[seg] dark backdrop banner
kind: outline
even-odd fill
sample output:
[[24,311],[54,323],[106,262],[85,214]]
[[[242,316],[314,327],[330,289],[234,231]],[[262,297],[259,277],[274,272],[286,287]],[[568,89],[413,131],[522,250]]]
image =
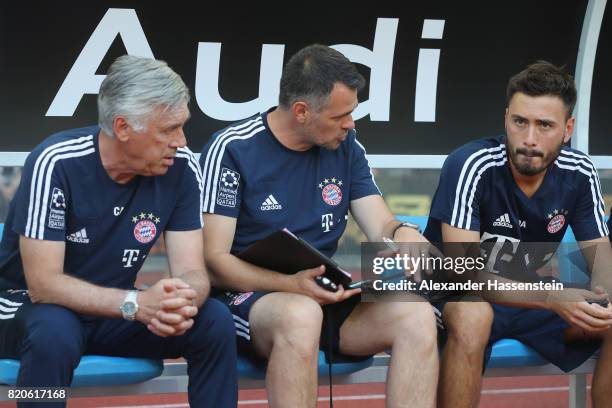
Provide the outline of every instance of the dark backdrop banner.
[[[353,4],[349,7],[328,6],[321,8],[309,3],[307,7],[287,6],[283,12],[271,4],[244,7],[234,2],[174,2],[162,4],[128,0],[88,2],[41,2],[35,7],[26,2],[2,2],[0,9],[0,113],[2,128],[0,151],[28,151],[49,134],[67,128],[83,126],[97,122],[95,95],[108,66],[116,57],[127,52],[166,60],[184,79],[192,91],[192,118],[186,128],[189,145],[198,152],[213,132],[234,121],[256,114],[276,104],[282,63],[301,47],[316,42],[334,46],[355,62],[368,81],[356,113],[358,134],[370,154],[446,154],[471,139],[503,133],[504,93],[508,78],[538,58],[565,65],[574,72],[587,0],[515,0],[502,7],[494,1],[435,1],[407,2],[401,7],[373,1],[366,9]],[[599,136],[609,127],[612,56],[601,49],[610,50],[611,17],[608,9],[599,52],[593,111],[593,131]],[[599,153],[612,154],[610,137],[598,144],[592,143]]]

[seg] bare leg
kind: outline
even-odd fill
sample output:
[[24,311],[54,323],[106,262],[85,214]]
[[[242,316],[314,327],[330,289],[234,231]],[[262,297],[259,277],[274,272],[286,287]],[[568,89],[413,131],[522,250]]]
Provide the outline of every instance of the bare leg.
[[357,306],[342,326],[340,332],[340,349],[343,353],[351,355],[368,355],[391,349],[392,352],[386,387],[387,407],[433,407],[435,403],[435,394],[438,372],[437,334],[434,314],[431,305],[425,302],[380,302],[378,303],[362,303]]
[[270,407],[315,407],[317,398],[317,370],[319,339],[322,322],[322,309],[314,300],[302,295],[287,293],[271,293],[256,301],[250,312],[251,333],[256,351],[263,357],[269,358],[266,376],[266,384]]
[[488,341],[493,318],[493,311],[488,302],[450,302],[445,305],[442,316],[448,335],[447,341],[442,355],[438,393],[438,406],[442,408],[449,407],[457,408],[466,407],[477,407],[480,396],[484,351]]
[[597,363],[593,378],[592,387],[592,399],[594,408],[612,407],[612,329],[608,329],[604,334],[601,348],[601,352]]

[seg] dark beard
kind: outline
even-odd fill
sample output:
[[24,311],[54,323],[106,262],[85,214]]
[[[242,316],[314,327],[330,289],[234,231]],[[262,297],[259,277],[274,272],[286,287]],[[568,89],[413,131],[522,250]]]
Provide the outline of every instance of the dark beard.
[[[528,150],[524,148],[512,148],[508,150],[509,155],[513,165],[520,174],[527,176],[534,176],[541,173],[547,169],[550,165],[559,155],[563,144],[561,143],[554,152],[551,152],[546,158],[543,152],[539,151]],[[536,167],[528,163],[520,163],[518,159],[519,154],[542,157],[545,159],[543,165]]]

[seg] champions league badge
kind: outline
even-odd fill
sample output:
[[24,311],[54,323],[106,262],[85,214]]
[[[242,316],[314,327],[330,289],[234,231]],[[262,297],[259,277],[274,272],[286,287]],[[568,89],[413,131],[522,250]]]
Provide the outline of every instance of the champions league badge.
[[229,189],[235,189],[238,185],[238,183],[240,175],[236,172],[230,170],[224,167],[221,176],[221,182],[223,186]]
[[337,206],[342,200],[342,194],[341,187],[343,182],[335,177],[330,179],[325,178],[318,186],[322,191],[322,198],[325,203],[331,206]]
[[160,218],[155,216],[153,213],[144,214],[146,213],[142,212],[138,215],[132,217],[132,222],[136,224],[133,231],[135,239],[141,243],[145,244],[150,242],[156,238],[157,232],[157,228],[156,224],[160,222]]
[[55,186],[52,191],[51,198],[49,205],[50,210],[49,212],[48,227],[55,229],[65,229],[65,221],[66,199],[63,190]]
[[556,209],[547,215],[549,221],[547,227],[547,231],[552,234],[559,232],[564,226],[566,222],[566,216],[568,213],[568,211],[564,209],[558,210]]
[[59,188],[54,187],[52,193],[50,208],[53,209],[57,210],[62,211],[66,209],[66,201],[65,196],[62,190]]
[[217,204],[228,207],[236,207],[237,203],[237,198],[240,176],[240,174],[236,171],[223,167],[219,180],[217,198],[216,200]]

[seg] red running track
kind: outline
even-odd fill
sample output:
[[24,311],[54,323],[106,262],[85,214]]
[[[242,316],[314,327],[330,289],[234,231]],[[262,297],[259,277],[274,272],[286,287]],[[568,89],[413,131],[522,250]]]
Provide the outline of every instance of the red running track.
[[[479,408],[563,408],[568,407],[569,378],[565,376],[551,376],[547,377],[527,377],[495,378],[485,379],[481,400]],[[78,408],[99,407],[176,408],[184,408],[188,407],[186,394],[165,394],[161,395],[152,395],[117,397],[77,398],[70,401],[67,407]],[[384,408],[384,384],[361,384],[359,385],[340,385],[334,387],[334,408]],[[250,408],[260,408],[267,407],[266,394],[264,390],[249,390],[240,392],[240,398],[239,407]],[[328,406],[328,386],[323,386],[319,388],[320,393],[318,407],[323,408]],[[0,408],[9,407],[14,407],[15,403],[0,403]],[[589,398],[588,407],[592,406]],[[588,384],[592,381],[589,375]]]

